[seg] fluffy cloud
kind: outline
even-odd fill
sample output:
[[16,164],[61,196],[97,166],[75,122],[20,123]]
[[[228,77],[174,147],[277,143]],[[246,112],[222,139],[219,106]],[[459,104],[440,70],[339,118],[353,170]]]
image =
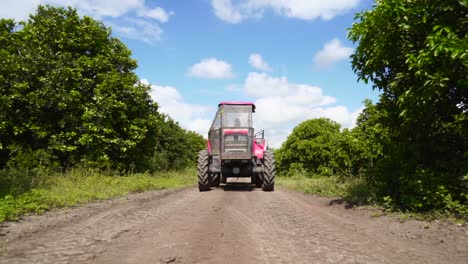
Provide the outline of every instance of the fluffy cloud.
[[249,62],[251,66],[259,70],[264,71],[272,71],[272,69],[268,64],[266,61],[264,61],[261,55],[257,53],[254,53],[249,56]]
[[[362,108],[351,111],[346,107],[341,105],[336,105],[336,98],[324,95],[320,87],[303,84],[292,83],[285,77],[275,77],[262,73],[251,72],[246,78],[242,87],[235,86],[236,90],[240,88],[244,90],[245,94],[253,100],[257,107],[254,119],[256,129],[265,129],[266,136],[271,147],[279,148],[295,126],[301,122],[313,118],[325,117],[336,121],[345,128],[351,128],[355,126],[356,119]],[[160,105],[160,111],[169,115],[183,127],[206,136],[216,109],[216,105],[208,105],[193,104],[186,102],[180,92],[174,87],[169,86],[151,85],[151,96]],[[148,84],[147,79],[141,82]]]
[[29,14],[34,12],[38,4],[42,3],[44,0],[4,0],[0,2],[0,18],[6,18],[13,19],[17,21],[26,20]]
[[216,16],[227,22],[232,23],[238,23],[242,21],[243,17],[241,13],[235,8],[231,2],[231,0],[212,0],[212,6]]
[[153,43],[159,40],[163,31],[157,23],[167,23],[174,12],[168,12],[160,7],[150,8],[147,4],[145,0],[102,0],[98,1],[90,0],[5,0],[0,2],[0,18],[12,18],[18,21],[27,19],[28,15],[34,12],[39,4],[43,5],[48,4],[58,6],[71,6],[77,9],[81,15],[88,15],[100,20],[104,20],[105,24],[112,27],[115,33],[124,37],[141,40],[149,43]]
[[190,67],[188,71],[189,75],[200,78],[209,79],[228,79],[234,76],[231,65],[225,61],[219,60],[215,58],[207,58],[196,64]]
[[326,1],[318,0],[246,0],[238,1],[234,4],[232,0],[212,0],[212,6],[216,16],[225,21],[231,23],[238,23],[245,19],[253,17],[261,17],[265,11],[270,10],[274,11],[276,14],[289,17],[306,20],[311,20],[318,19],[329,20],[340,14],[347,12],[358,5],[361,0],[330,0]]
[[171,16],[175,13],[173,12],[167,12],[163,9],[159,7],[155,7],[157,8],[146,10],[140,10],[138,14],[139,14],[139,16],[151,18],[156,20],[162,23],[165,23],[169,21],[170,16]]
[[330,41],[326,43],[322,49],[314,56],[314,62],[317,67],[321,68],[325,68],[329,67],[338,61],[348,59],[353,52],[353,48],[343,46],[340,41],[336,37]]
[[263,73],[252,72],[247,77],[244,84],[244,90],[247,95],[255,99],[255,103],[257,107],[257,112],[255,116],[255,126],[259,129],[265,129],[272,146],[279,147],[296,125],[303,121],[313,118],[325,117],[333,120],[339,123],[345,128],[354,127],[356,118],[362,110],[350,111],[345,106],[333,105],[337,100],[332,97],[324,95],[320,87],[312,86],[305,84],[300,84],[290,83],[286,77],[273,77]]
[[306,104],[316,106],[329,104],[336,102],[335,98],[323,95],[321,88],[304,84],[298,84],[290,83],[286,77],[273,77],[263,73],[250,72],[246,79],[244,87],[248,96],[259,98],[281,98],[281,100],[286,100],[289,104],[301,105]]
[[[150,94],[153,100],[157,102],[160,108],[160,111],[169,115],[173,119],[179,123],[183,128],[197,132],[204,136],[206,136],[212,121],[210,116],[215,114],[215,110],[213,106],[206,106],[195,104],[186,103],[180,92],[175,87],[167,86],[151,85],[151,90]],[[141,83],[150,84],[147,80],[143,79]]]

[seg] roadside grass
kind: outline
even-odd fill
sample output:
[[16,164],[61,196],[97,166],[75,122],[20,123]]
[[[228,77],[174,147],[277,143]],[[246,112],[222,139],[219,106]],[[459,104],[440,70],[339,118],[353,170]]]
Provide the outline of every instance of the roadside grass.
[[283,176],[277,178],[277,184],[284,187],[302,192],[307,194],[311,194],[333,198],[340,198],[352,205],[360,205],[371,204],[374,199],[374,193],[369,188],[364,178],[359,177],[353,178],[345,178],[337,176],[307,176],[298,174],[288,177]]
[[130,193],[137,193],[152,190],[156,190],[189,186],[196,183],[196,173],[194,169],[188,169],[177,172],[165,172],[153,174],[145,173],[138,173],[121,176],[117,176],[89,170],[82,170],[76,169],[64,174],[58,173],[47,176],[47,181],[41,188],[36,188],[16,196],[8,195],[0,198],[0,223],[9,220],[16,221],[22,216],[30,214],[39,214],[52,209],[88,203],[94,201],[103,200],[126,195]]
[[466,224],[468,220],[466,213],[463,215],[453,213],[451,210],[436,210],[425,212],[419,212],[399,209],[376,197],[374,190],[371,189],[364,178],[360,177],[318,176],[308,176],[300,174],[296,174],[292,176],[281,176],[276,178],[276,183],[280,186],[295,190],[307,194],[322,196],[330,198],[338,198],[353,206],[361,206],[365,205],[378,210],[373,216],[376,217],[387,215],[402,221],[413,219],[430,222],[436,220],[444,220],[458,224]]

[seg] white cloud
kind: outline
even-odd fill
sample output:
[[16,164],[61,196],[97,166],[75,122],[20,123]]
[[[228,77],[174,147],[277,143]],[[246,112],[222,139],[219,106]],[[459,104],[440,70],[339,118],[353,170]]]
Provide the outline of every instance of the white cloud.
[[243,17],[239,11],[232,5],[231,0],[212,0],[212,6],[214,10],[216,16],[222,19],[227,22],[232,23],[238,23],[242,21]]
[[268,64],[266,61],[264,61],[261,55],[257,53],[251,53],[249,57],[249,62],[251,66],[259,70],[264,71],[272,71],[272,69]]
[[[188,103],[184,99],[180,92],[175,87],[167,86],[162,86],[152,84],[150,94],[153,100],[157,102],[159,106],[159,110],[163,113],[168,114],[174,121],[178,122],[183,128],[194,131],[206,137],[212,121],[210,115],[214,115],[215,111],[214,107]],[[149,84],[148,80],[144,79],[140,81],[145,84]]]
[[[300,122],[313,118],[326,117],[338,122],[344,128],[351,128],[355,126],[356,119],[363,108],[352,111],[341,105],[335,105],[336,99],[332,97],[324,95],[320,87],[303,84],[292,83],[285,77],[275,77],[262,73],[251,72],[246,78],[242,88],[247,96],[256,104],[256,112],[254,116],[254,126],[257,130],[264,129],[269,145],[278,149],[290,133]],[[176,88],[169,86],[151,85],[151,96],[160,105],[160,111],[169,115],[183,127],[197,132],[206,137],[216,110],[216,105],[204,105],[188,103]],[[141,82],[148,84],[146,79]],[[234,86],[237,90],[240,86]]]
[[163,31],[158,24],[151,23],[145,20],[136,18],[131,18],[127,19],[124,19],[125,23],[123,24],[119,24],[111,22],[105,23],[112,28],[113,32],[130,39],[140,40],[149,44],[159,41],[163,32]]
[[344,128],[351,128],[355,127],[357,118],[364,108],[360,108],[352,112],[348,110],[348,108],[344,106],[333,106],[335,107],[321,108],[314,109],[311,114],[311,118],[316,118],[323,117],[328,118],[335,121],[340,124]]
[[257,109],[255,117],[255,125],[257,129],[265,129],[267,137],[270,141],[273,147],[280,147],[283,142],[295,126],[301,122],[312,118],[327,117],[341,124],[343,128],[350,128],[354,126],[356,118],[362,109],[351,111],[345,106],[333,106],[337,99],[324,95],[320,87],[303,84],[290,83],[286,77],[273,77],[263,73],[252,72],[247,77],[244,84],[244,90],[247,95],[254,98]]
[[275,148],[280,148],[282,144],[292,132],[292,129],[288,128],[271,128],[266,130],[265,131],[265,137],[267,140],[268,146]]
[[188,71],[189,75],[200,78],[209,79],[226,79],[231,78],[234,76],[231,65],[225,61],[219,60],[215,58],[207,58],[196,64],[190,67]]
[[294,104],[307,104],[315,106],[324,105],[336,102],[336,99],[332,97],[323,95],[321,88],[304,84],[298,84],[290,83],[286,77],[273,77],[263,73],[250,72],[245,81],[245,90],[247,94],[252,97],[263,98],[269,97],[270,98],[277,97]]
[[26,20],[30,14],[34,12],[37,7],[37,5],[44,1],[40,0],[4,0],[0,2],[0,18],[5,18],[14,19],[15,21],[19,21]]
[[63,6],[72,6],[76,8],[83,13],[91,16],[96,18],[111,17],[115,18],[120,17],[130,12],[146,8],[145,7],[145,0],[105,0],[101,1],[85,0],[42,0],[43,3],[56,5]]
[[159,40],[162,33],[163,32],[158,23],[166,23],[174,13],[168,12],[160,7],[150,8],[145,0],[102,0],[98,1],[92,0],[4,0],[0,2],[0,18],[12,18],[19,21],[28,19],[29,14],[34,13],[39,4],[43,5],[48,4],[56,6],[71,6],[77,9],[80,15],[87,15],[99,20],[104,20],[107,26],[111,26],[115,33],[124,37],[141,40],[148,43],[153,43]]
[[330,66],[339,61],[342,60],[348,59],[351,54],[352,54],[354,49],[350,47],[346,47],[341,44],[340,40],[335,38],[330,41],[326,43],[322,49],[314,56],[314,61],[315,65],[321,68],[325,68]]
[[165,23],[169,21],[170,16],[171,16],[175,13],[173,12],[167,12],[163,9],[159,7],[156,7],[156,8],[148,10],[141,10],[139,13],[140,16],[151,18],[156,20],[162,23]]
[[226,22],[233,23],[239,23],[245,19],[255,17],[261,17],[266,10],[271,10],[277,14],[282,16],[306,20],[312,20],[317,19],[330,20],[336,16],[349,11],[358,5],[361,0],[330,0],[326,1],[320,0],[245,0],[233,2],[232,0],[212,0],[212,5],[215,15]]

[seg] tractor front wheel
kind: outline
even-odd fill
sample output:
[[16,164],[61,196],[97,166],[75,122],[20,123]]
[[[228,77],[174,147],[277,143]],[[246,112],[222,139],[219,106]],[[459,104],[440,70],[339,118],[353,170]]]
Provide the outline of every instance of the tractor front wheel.
[[209,162],[209,155],[207,150],[203,150],[199,152],[198,157],[197,171],[198,177],[198,181],[199,191],[201,192],[210,190],[210,183]]
[[274,191],[275,175],[275,161],[273,152],[270,150],[266,150],[264,154],[263,164],[264,170],[262,180],[262,190],[265,191]]

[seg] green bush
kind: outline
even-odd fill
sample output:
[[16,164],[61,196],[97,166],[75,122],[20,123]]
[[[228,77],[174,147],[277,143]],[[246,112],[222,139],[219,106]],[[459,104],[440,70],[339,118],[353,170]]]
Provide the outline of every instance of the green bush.
[[16,195],[27,191],[33,188],[38,187],[46,183],[48,173],[53,172],[58,168],[58,164],[54,160],[54,156],[41,149],[33,151],[28,147],[23,148],[15,145],[11,152],[11,156],[6,165],[6,168],[0,170],[0,198],[2,194],[11,194]]
[[340,132],[340,125],[335,122],[325,118],[320,118],[316,119],[311,119],[303,122],[294,128],[293,132],[288,137],[280,149],[276,150],[277,168],[282,173],[293,172],[298,169],[303,169],[310,173],[317,173],[327,175],[331,175],[333,170],[332,166],[333,154],[336,142],[336,139]]

